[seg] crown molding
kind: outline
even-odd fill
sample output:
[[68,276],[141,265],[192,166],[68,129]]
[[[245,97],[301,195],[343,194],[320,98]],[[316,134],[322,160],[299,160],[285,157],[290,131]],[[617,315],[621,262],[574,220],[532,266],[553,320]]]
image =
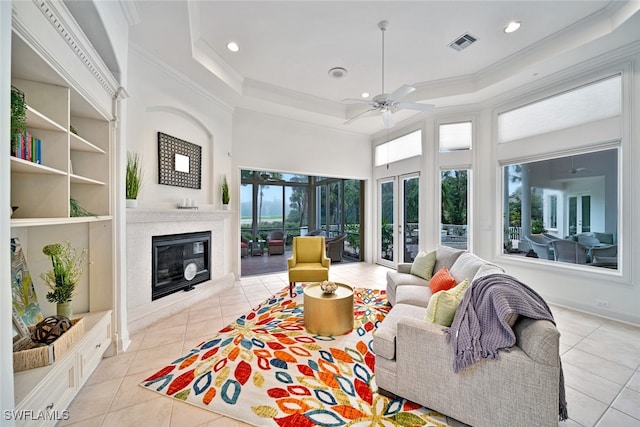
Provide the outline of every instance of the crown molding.
[[129,53],[143,60],[155,68],[161,73],[166,75],[205,97],[218,106],[230,112],[233,111],[234,106],[224,101],[212,94],[210,90],[197,83],[186,75],[171,66],[150,52],[135,43],[130,42],[129,47]]
[[[86,69],[90,72],[108,94],[113,97],[120,85],[103,61],[66,7],[62,2],[55,2],[51,0],[33,0],[33,2],[39,9],[52,26],[84,65]],[[54,55],[50,52],[41,50],[40,54],[47,57],[50,62],[55,62]],[[65,78],[72,81],[71,74],[65,70],[66,74]]]
[[120,0],[119,3],[125,17],[129,25],[132,26],[140,23],[141,20],[137,6],[135,2],[130,0]]

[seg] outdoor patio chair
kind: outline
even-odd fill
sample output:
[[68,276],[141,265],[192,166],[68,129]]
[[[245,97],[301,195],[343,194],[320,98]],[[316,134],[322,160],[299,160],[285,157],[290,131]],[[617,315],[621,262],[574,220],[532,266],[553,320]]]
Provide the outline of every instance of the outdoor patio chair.
[[570,240],[566,240],[555,240],[550,243],[553,248],[555,260],[563,262],[581,264],[586,264],[588,252],[587,247],[577,242]]
[[553,260],[554,258],[553,254],[550,250],[550,240],[543,236],[538,234],[532,235],[525,235],[524,237],[525,241],[527,241],[538,257],[540,259]]
[[326,249],[327,255],[331,260],[333,262],[341,262],[342,260],[344,245],[344,241],[347,235],[345,232],[339,235],[326,241]]
[[266,241],[269,255],[280,255],[284,254],[285,238],[284,232],[280,230],[273,230],[268,234]]

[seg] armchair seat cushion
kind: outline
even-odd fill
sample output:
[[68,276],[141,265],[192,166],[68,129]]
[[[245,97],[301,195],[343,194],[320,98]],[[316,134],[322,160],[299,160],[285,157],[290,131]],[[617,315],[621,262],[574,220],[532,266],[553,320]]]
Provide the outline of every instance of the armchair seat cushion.
[[283,246],[284,242],[283,240],[270,240],[268,243],[269,246]]

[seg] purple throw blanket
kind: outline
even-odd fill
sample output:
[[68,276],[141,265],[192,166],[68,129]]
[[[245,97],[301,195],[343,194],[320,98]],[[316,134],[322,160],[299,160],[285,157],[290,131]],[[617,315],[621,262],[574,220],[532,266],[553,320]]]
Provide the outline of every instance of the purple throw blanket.
[[[454,372],[458,372],[472,365],[476,362],[487,358],[496,359],[500,350],[507,351],[516,344],[516,338],[512,328],[507,321],[514,314],[538,320],[547,320],[556,323],[547,304],[535,291],[511,276],[504,274],[491,274],[475,280],[466,292],[457,310],[451,327],[445,330],[448,341],[452,344],[454,358],[453,363]],[[562,422],[568,418],[565,394],[563,370],[560,364],[559,389],[559,418]]]

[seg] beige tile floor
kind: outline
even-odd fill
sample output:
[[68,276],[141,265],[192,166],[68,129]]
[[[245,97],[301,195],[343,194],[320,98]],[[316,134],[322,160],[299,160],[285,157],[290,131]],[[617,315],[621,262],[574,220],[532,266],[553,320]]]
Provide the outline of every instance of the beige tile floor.
[[[159,395],[138,386],[142,380],[191,348],[288,284],[286,273],[244,277],[222,296],[215,296],[199,303],[188,310],[158,323],[153,327],[135,334],[127,351],[112,357],[104,359],[69,407],[70,420],[61,422],[57,425],[119,427],[174,426],[178,427],[205,426],[246,426],[246,424]],[[565,375],[570,419],[560,426],[640,427],[640,328],[559,307],[551,306],[561,333],[561,352]],[[331,279],[361,287],[384,288],[387,268],[363,263],[332,266]]]

